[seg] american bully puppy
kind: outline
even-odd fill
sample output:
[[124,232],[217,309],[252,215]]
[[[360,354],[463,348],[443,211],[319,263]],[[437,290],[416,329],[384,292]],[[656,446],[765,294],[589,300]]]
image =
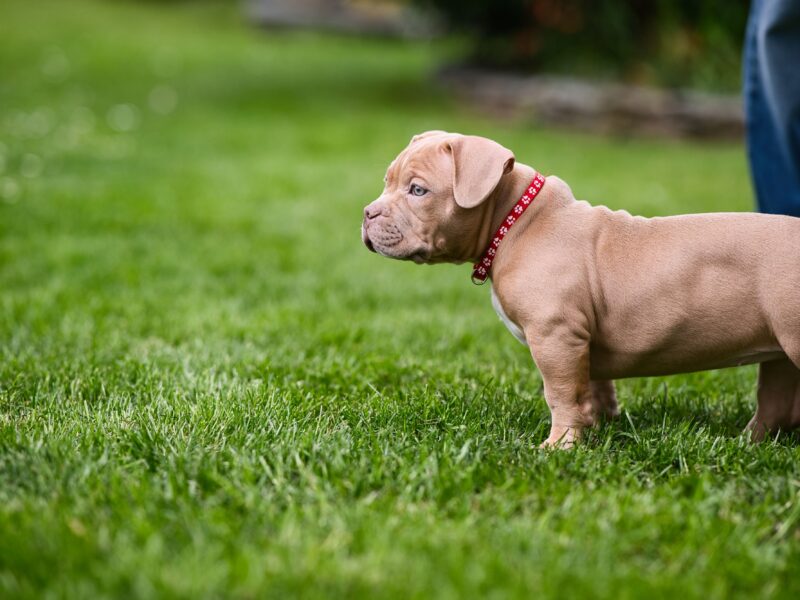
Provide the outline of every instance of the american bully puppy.
[[516,163],[513,152],[486,138],[432,131],[414,137],[387,169],[384,192],[364,209],[362,239],[368,249],[387,257],[424,263],[479,261],[472,272],[475,283],[491,278],[492,305],[515,337],[528,347],[543,377],[545,397],[552,415],[551,433],[543,445],[570,447],[584,428],[618,412],[613,379],[629,377],[661,375],[760,363],[757,410],[748,427],[754,440],[800,425],[800,218],[744,213],[722,213],[645,218],[576,200],[567,184],[555,176],[542,177],[530,166]]

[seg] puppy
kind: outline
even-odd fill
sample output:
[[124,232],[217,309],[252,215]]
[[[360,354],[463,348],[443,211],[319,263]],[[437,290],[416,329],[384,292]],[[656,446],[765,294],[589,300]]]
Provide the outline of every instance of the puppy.
[[746,213],[721,213],[645,218],[576,200],[567,184],[555,176],[544,177],[528,166],[515,162],[514,153],[490,139],[431,130],[415,137],[387,169],[383,194],[364,208],[362,239],[367,248],[386,257],[424,263],[479,261],[473,272],[474,282],[490,277],[493,307],[514,336],[528,346],[543,378],[545,396],[552,418],[550,433],[543,445],[570,447],[586,427],[618,414],[613,380],[628,377],[663,375],[759,363],[758,407],[748,426],[753,440],[800,425],[800,218]]

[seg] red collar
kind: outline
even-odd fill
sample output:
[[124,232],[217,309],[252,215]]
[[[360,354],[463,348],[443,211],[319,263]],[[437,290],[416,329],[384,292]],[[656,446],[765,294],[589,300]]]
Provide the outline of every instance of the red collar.
[[499,245],[517,219],[521,216],[539,193],[545,182],[545,177],[537,172],[529,186],[508,214],[494,235],[490,244],[478,262],[474,265],[472,275],[472,282],[477,285],[482,285],[487,279]]

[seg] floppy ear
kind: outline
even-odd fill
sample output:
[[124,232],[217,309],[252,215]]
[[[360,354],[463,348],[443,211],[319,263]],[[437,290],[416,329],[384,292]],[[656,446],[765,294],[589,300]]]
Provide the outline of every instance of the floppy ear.
[[515,158],[511,151],[494,141],[478,136],[458,136],[448,142],[453,161],[453,192],[456,203],[463,208],[470,208],[480,205],[494,191],[503,175],[508,173],[514,168]]

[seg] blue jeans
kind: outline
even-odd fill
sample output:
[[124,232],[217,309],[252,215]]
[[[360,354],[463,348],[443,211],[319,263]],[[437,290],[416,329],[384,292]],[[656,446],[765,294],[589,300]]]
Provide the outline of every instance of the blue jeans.
[[747,134],[747,150],[758,206],[760,212],[800,216],[800,0],[753,0],[746,32],[743,66],[743,89]]

